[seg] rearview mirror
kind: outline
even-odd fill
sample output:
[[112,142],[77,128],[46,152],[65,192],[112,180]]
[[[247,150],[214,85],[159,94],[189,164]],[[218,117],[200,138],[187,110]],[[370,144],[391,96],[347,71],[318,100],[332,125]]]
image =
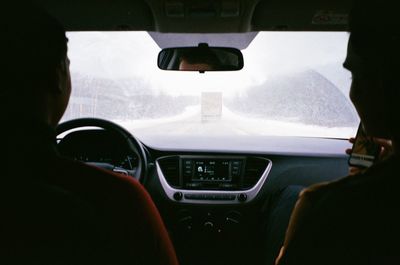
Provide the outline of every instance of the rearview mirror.
[[243,67],[243,56],[240,50],[234,48],[214,47],[210,47],[206,44],[201,44],[197,47],[190,47],[168,48],[162,50],[158,56],[158,67],[163,70],[190,71],[196,71],[203,73],[206,71],[232,71],[241,70]]

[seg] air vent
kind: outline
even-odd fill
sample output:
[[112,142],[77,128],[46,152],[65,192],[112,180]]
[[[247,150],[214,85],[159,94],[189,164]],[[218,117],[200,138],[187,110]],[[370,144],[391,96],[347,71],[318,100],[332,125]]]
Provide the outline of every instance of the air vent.
[[249,157],[246,161],[245,172],[243,178],[243,188],[247,189],[251,188],[258,182],[266,168],[267,168],[269,162],[266,160],[261,158],[257,158]]
[[175,157],[169,157],[160,159],[159,162],[160,167],[169,185],[173,187],[179,187],[180,185],[179,163],[179,157],[177,156]]

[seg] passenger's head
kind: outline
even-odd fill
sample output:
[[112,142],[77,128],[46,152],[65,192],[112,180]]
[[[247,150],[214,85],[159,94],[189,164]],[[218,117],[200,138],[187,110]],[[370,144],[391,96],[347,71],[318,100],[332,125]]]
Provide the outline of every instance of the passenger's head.
[[400,31],[397,10],[393,4],[383,0],[377,0],[373,1],[357,1],[350,15],[350,37],[347,57],[344,66],[352,72],[352,85],[350,93],[351,98],[358,112],[368,134],[372,136],[387,138],[392,138],[399,134],[400,120],[400,84],[398,79],[400,72]]
[[1,19],[2,31],[2,59],[4,79],[0,80],[2,86],[0,93],[3,104],[0,110],[3,119],[38,119],[56,127],[67,106],[71,87],[69,71],[69,61],[67,55],[67,40],[64,28],[59,22],[35,5],[23,1],[16,4],[2,5],[2,15]]

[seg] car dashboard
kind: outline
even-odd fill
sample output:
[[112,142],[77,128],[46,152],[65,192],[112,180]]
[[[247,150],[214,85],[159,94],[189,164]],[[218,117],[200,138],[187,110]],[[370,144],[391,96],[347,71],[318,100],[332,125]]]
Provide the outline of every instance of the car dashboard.
[[[181,264],[245,264],[258,263],[264,252],[273,252],[272,257],[280,250],[270,246],[275,237],[282,240],[285,232],[280,229],[272,229],[270,221],[275,218],[274,214],[280,206],[278,202],[284,200],[283,193],[296,186],[291,202],[285,201],[288,206],[284,215],[289,216],[298,194],[301,189],[313,184],[332,180],[347,175],[347,158],[344,154],[344,150],[348,145],[347,141],[330,139],[299,138],[295,139],[288,137],[288,145],[293,145],[292,152],[282,147],[280,152],[276,149],[254,152],[237,149],[236,152],[227,150],[194,150],[157,148],[141,143],[146,151],[148,172],[146,178],[141,181],[152,197],[170,233]],[[123,144],[119,136],[105,130],[95,129],[73,131],[59,140],[59,149],[62,155],[111,170],[118,173],[134,176],[139,157]],[[330,152],[326,150],[324,154],[309,151],[302,153],[298,151],[298,146],[313,145],[319,149],[323,142],[329,148],[335,146]],[[286,138],[265,137],[265,141],[279,142]],[[282,220],[283,228],[288,221],[287,217]],[[338,152],[343,149],[343,154]]]

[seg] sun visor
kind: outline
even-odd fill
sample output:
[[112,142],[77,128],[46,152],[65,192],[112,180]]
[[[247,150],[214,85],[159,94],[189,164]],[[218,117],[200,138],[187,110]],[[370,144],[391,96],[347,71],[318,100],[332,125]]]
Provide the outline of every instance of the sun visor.
[[248,47],[259,32],[235,33],[209,33],[211,34],[194,33],[190,34],[186,33],[185,34],[179,33],[169,33],[149,32],[149,34],[161,49],[172,47],[179,47],[198,46],[199,43],[206,43],[210,46],[219,47],[229,47],[236,48],[242,50]]

